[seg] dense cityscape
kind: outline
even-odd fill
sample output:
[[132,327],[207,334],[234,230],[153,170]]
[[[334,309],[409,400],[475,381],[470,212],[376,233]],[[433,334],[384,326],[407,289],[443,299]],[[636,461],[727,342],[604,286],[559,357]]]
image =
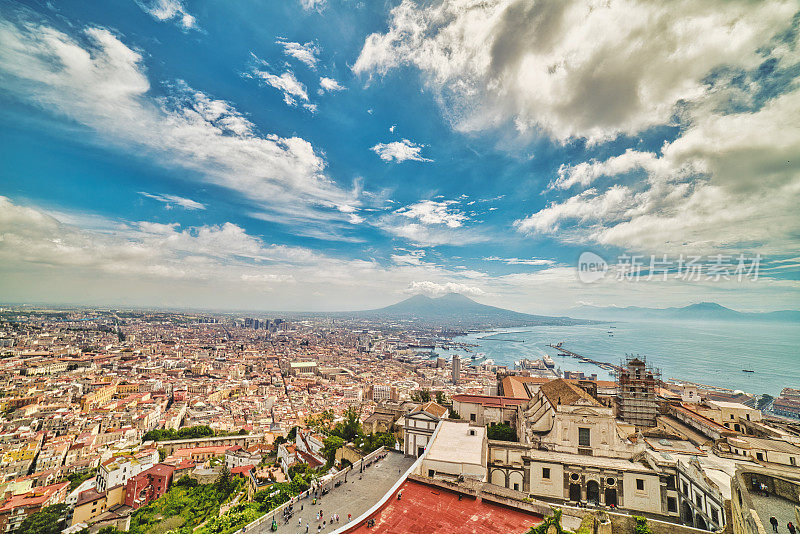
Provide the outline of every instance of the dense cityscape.
[[800,0],[0,0],[0,534],[800,534]]
[[[644,521],[656,532],[728,531],[749,532],[776,516],[784,525],[794,520],[791,492],[800,487],[800,390],[785,388],[777,399],[709,386],[663,381],[644,359],[629,357],[618,364],[616,382],[555,368],[550,358],[521,362],[514,368],[476,361],[470,347],[452,341],[456,330],[432,327],[408,329],[396,324],[334,317],[270,317],[96,309],[45,309],[5,307],[0,325],[0,355],[3,375],[0,531],[29,533],[60,522],[64,532],[186,532],[219,533],[303,530],[308,523],[321,530],[328,513],[311,518],[312,503],[350,521],[340,526],[332,514],[324,532],[354,532],[376,520],[385,528],[406,529],[426,523],[404,517],[403,505],[431,511],[442,505],[440,494],[419,490],[428,486],[459,497],[442,520],[489,521],[512,528],[533,528],[558,510],[560,523],[579,532],[624,532],[629,521]],[[366,470],[376,491],[346,496],[341,484],[361,484]],[[435,355],[438,347],[454,351],[450,359]]]

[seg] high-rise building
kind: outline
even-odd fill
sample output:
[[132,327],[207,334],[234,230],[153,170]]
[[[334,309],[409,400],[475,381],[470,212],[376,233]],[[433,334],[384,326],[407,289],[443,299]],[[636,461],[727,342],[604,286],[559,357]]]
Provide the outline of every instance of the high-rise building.
[[460,379],[461,363],[459,355],[454,355],[452,359],[452,384],[458,384]]

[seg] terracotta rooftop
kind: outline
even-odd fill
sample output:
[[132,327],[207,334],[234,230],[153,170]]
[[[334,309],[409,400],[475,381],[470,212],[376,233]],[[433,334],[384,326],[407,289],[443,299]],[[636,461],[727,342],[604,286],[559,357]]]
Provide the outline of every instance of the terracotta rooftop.
[[584,390],[568,381],[561,379],[556,379],[541,385],[539,390],[548,400],[553,406],[560,405],[567,405],[582,404],[587,402],[593,405],[600,406],[602,405]]
[[423,411],[435,416],[435,417],[440,418],[444,416],[449,410],[433,401],[431,401],[422,405],[410,413],[417,413]]
[[472,496],[462,496],[461,500],[458,493],[412,481],[406,481],[401,485],[402,497],[399,501],[394,494],[382,508],[371,516],[375,521],[375,526],[369,529],[364,521],[345,532],[371,534],[376,532],[392,534],[421,533],[463,534],[484,533],[521,534],[527,532],[533,526],[541,522],[541,517],[515,509],[495,504],[485,500],[477,501]]

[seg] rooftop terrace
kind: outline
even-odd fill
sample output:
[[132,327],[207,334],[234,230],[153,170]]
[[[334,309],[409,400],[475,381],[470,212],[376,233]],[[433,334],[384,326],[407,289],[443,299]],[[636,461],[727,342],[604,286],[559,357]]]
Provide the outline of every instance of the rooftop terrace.
[[413,481],[408,480],[401,485],[402,499],[391,498],[386,505],[372,516],[375,520],[375,526],[371,528],[364,523],[355,526],[348,534],[354,533],[364,534],[377,532],[393,534],[403,534],[411,532],[422,533],[473,534],[496,533],[509,534],[526,532],[531,526],[541,522],[541,517],[486,501],[477,501],[475,498]]

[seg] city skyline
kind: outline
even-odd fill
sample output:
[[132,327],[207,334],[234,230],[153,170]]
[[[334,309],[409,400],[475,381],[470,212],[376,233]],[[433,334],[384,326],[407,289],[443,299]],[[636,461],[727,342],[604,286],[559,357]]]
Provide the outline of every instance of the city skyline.
[[[800,298],[800,168],[798,14],[795,2],[671,4],[609,2],[600,7],[547,3],[451,1],[420,6],[412,2],[295,1],[216,5],[174,0],[114,2],[98,11],[78,2],[0,3],[0,158],[0,292],[3,302],[145,308],[288,311],[345,311],[380,308],[415,294],[461,293],[480,302],[527,313],[558,314],[582,305],[667,307],[709,301],[742,311],[797,309]],[[758,277],[716,276],[709,270],[718,257],[758,259]],[[589,251],[608,262],[610,275],[588,284],[579,277],[579,258]],[[621,275],[619,257],[640,257],[644,274],[634,279]],[[697,279],[682,277],[678,267],[698,256],[707,270]],[[671,267],[652,276],[651,262],[668,260]]]

